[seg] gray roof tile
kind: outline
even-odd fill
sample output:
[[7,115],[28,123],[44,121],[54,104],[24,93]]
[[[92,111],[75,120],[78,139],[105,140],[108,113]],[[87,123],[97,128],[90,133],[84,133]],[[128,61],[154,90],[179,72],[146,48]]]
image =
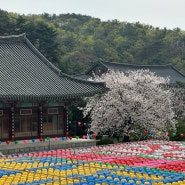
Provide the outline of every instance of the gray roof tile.
[[91,67],[85,74],[85,75],[78,76],[78,78],[83,77],[81,78],[85,79],[89,78],[93,69],[97,67],[97,66],[101,66],[105,71],[109,70],[120,71],[124,72],[137,70],[142,69],[147,69],[153,72],[158,76],[164,77],[165,78],[169,77],[170,81],[170,83],[181,82],[185,83],[185,76],[174,67],[171,65],[170,64],[166,65],[135,65],[131,64],[115,63],[104,61],[100,59],[93,65]]
[[43,56],[30,42],[26,37],[24,33],[23,35],[14,36],[0,37],[0,100],[56,100],[71,99],[78,98],[84,96],[90,96],[98,93],[102,93],[106,91],[105,84],[101,83],[90,82],[85,80],[81,80],[67,75],[63,73]]

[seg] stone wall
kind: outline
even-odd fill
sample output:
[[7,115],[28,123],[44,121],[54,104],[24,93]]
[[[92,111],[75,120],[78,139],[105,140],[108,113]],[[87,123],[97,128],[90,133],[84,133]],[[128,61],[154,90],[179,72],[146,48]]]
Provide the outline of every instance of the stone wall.
[[4,155],[13,154],[26,153],[33,152],[37,152],[46,150],[65,149],[70,148],[85,147],[92,146],[96,145],[96,140],[92,139],[74,139],[70,140],[66,140],[62,141],[63,140],[51,141],[52,140],[40,142],[41,141],[35,141],[34,143],[30,141],[27,141],[27,143],[22,142],[24,141],[19,141],[18,145],[13,142],[9,144],[3,143],[0,146],[0,152]]

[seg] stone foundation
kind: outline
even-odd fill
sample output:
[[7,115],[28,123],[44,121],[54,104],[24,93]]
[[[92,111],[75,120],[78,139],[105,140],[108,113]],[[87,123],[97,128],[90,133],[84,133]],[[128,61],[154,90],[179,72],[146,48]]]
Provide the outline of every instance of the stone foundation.
[[41,141],[37,140],[33,143],[33,142],[29,140],[25,143],[23,141],[19,141],[18,145],[13,142],[9,143],[11,144],[1,143],[0,148],[0,152],[4,155],[13,154],[26,153],[33,152],[37,152],[46,150],[65,149],[70,148],[85,147],[92,146],[96,145],[96,140],[94,139],[74,139],[70,140],[63,140],[65,141],[60,140],[54,141],[52,140],[40,142]]

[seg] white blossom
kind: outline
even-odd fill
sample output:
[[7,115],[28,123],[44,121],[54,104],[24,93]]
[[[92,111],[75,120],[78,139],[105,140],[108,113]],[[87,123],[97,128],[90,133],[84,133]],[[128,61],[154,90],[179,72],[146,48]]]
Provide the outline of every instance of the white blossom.
[[[105,74],[100,77],[95,77],[95,81],[101,82],[105,82],[107,87],[109,91],[101,96],[99,95],[89,98],[86,106],[83,110],[84,117],[90,114],[91,120],[91,129],[95,134],[102,133],[109,130],[113,133],[117,128],[121,129],[121,132],[129,134],[129,130],[131,132],[140,135],[141,137],[154,138],[167,138],[167,130],[171,129],[175,130],[176,120],[174,119],[175,115],[173,110],[173,106],[172,101],[173,95],[170,89],[164,88],[169,84],[169,79],[162,78],[157,76],[153,73],[148,70],[139,70],[135,71],[128,71],[127,73],[111,71]],[[132,123],[128,124],[128,120],[131,118]]]

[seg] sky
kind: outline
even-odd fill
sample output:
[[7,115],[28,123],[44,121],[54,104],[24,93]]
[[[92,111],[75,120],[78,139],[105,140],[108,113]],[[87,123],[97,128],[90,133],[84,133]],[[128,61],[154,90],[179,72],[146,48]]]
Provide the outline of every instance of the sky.
[[0,0],[0,9],[20,14],[39,14],[46,13],[59,15],[60,14],[72,13],[91,16],[95,18],[99,18],[103,21],[113,20],[116,19],[121,22],[126,22],[133,23],[138,22],[156,27],[162,28],[166,27],[168,29],[181,28],[179,29],[185,30],[185,9],[184,11],[185,4],[185,0]]

